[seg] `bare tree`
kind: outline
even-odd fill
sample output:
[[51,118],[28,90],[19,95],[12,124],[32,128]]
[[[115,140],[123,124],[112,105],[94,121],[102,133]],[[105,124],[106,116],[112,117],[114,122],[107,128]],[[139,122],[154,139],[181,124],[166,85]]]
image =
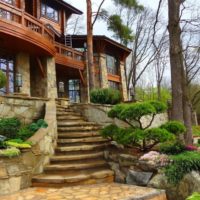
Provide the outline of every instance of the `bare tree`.
[[82,22],[83,22],[82,18],[84,17],[81,16],[73,15],[70,19],[67,24],[67,34],[78,35],[78,34],[82,34],[84,29],[84,26]]

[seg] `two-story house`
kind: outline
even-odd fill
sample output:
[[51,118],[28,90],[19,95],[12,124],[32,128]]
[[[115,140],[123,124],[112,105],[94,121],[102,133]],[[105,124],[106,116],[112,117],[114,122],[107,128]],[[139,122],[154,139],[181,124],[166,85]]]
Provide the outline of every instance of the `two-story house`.
[[[0,91],[1,94],[10,94],[18,92],[25,94],[32,97],[41,97],[48,98],[67,97],[74,102],[87,102],[88,96],[87,90],[88,81],[85,49],[86,35],[72,35],[74,36],[65,35],[67,28],[67,22],[72,14],[82,15],[81,11],[62,0],[0,0],[0,69],[4,71],[7,77],[7,86]],[[94,52],[96,87],[104,88],[109,87],[118,89],[122,92],[124,100],[127,100],[127,93],[124,67],[125,61],[131,50],[116,42],[104,36],[94,36]]]

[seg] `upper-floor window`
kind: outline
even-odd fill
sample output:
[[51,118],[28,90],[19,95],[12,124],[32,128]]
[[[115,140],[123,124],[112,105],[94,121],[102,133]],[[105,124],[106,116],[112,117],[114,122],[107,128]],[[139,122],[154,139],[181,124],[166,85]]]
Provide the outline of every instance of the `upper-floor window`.
[[3,2],[14,5],[15,4],[15,0],[0,0]]
[[111,74],[118,75],[119,71],[118,73],[118,62],[116,58],[112,56],[108,55],[106,55],[106,62],[108,73]]
[[58,10],[57,10],[54,8],[48,5],[44,2],[42,2],[41,7],[41,15],[50,19],[57,22],[59,21],[59,14]]

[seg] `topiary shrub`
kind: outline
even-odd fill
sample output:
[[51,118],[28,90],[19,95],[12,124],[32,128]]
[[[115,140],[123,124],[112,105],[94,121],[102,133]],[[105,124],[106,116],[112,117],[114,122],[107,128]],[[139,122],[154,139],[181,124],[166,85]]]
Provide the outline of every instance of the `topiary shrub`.
[[7,80],[5,73],[1,70],[0,71],[0,89],[4,87],[5,87]]
[[119,103],[120,103],[121,99],[121,94],[119,90],[117,90],[109,88],[104,88],[106,89],[95,89],[91,91],[90,95],[91,101],[92,103],[103,104],[109,104],[113,105]]
[[177,136],[184,133],[186,130],[185,125],[184,127],[183,123],[176,121],[170,121],[166,123],[161,126],[161,128],[163,128],[167,130]]
[[194,192],[196,193],[194,193],[185,200],[200,200],[200,193]]
[[22,126],[19,130],[16,137],[17,138],[23,141],[25,141],[29,138],[35,133],[29,129],[29,126]]
[[160,145],[160,152],[165,154],[172,155],[178,154],[183,152],[187,149],[185,149],[185,145],[180,142],[181,141],[175,141],[177,142],[172,142],[164,143]]
[[0,120],[0,135],[2,135],[8,138],[9,139],[15,138],[17,134],[17,133],[19,130],[21,125],[20,121],[16,118],[3,118],[1,119]]

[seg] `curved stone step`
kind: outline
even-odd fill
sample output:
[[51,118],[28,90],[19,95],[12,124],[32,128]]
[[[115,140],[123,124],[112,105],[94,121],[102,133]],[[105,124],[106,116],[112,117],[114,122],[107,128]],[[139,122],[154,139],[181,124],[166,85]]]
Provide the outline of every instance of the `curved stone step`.
[[82,132],[87,131],[99,130],[101,129],[97,126],[86,126],[82,127],[58,127],[58,132],[72,132],[77,131],[75,132],[84,131]]
[[57,116],[82,116],[80,115],[82,114],[78,113],[71,111],[67,112],[69,111],[64,111],[60,112],[62,111],[57,111],[56,115],[57,113]]
[[102,143],[104,144],[98,144],[84,145],[74,146],[60,147],[56,147],[56,151],[60,152],[64,152],[77,151],[89,151],[103,148],[104,147],[108,146],[108,144],[106,143]]
[[104,160],[94,160],[96,161],[92,161],[85,163],[76,163],[76,162],[68,164],[51,164],[44,167],[44,171],[49,173],[50,172],[52,171],[57,172],[61,171],[76,170],[81,170],[95,168],[100,167],[104,167],[108,165],[106,161]]
[[92,131],[90,132],[72,132],[68,133],[70,132],[64,133],[66,132],[58,133],[58,138],[80,138],[89,137],[93,137],[100,136],[100,134],[101,133]]
[[59,156],[58,154],[58,156],[54,156],[50,158],[50,161],[55,162],[71,161],[78,160],[91,159],[100,158],[104,156],[104,152],[102,150],[101,152],[93,153],[84,154],[68,155]]
[[83,173],[80,173],[76,175],[68,175],[60,174],[62,175],[56,174],[52,175],[44,174],[33,177],[33,181],[39,183],[54,183],[58,184],[67,183],[78,182],[89,179],[102,179],[111,176],[115,175],[114,174],[114,172],[110,170],[99,170],[101,171],[96,171],[88,173],[87,172]]
[[106,139],[100,136],[101,137],[89,137],[70,139],[58,139],[57,142],[58,144],[62,144],[75,143],[85,143],[100,142],[105,142],[109,140],[107,139]]

